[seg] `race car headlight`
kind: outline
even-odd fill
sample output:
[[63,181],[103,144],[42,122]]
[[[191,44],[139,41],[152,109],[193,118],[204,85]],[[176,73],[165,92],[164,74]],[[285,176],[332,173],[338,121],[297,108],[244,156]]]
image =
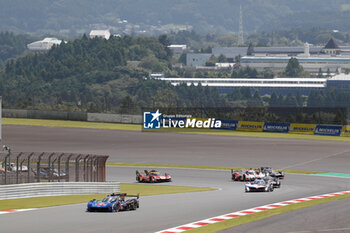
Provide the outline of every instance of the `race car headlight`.
[[249,187],[246,187],[246,190],[249,191],[250,191]]
[[268,189],[268,187],[266,187],[265,190],[266,192]]

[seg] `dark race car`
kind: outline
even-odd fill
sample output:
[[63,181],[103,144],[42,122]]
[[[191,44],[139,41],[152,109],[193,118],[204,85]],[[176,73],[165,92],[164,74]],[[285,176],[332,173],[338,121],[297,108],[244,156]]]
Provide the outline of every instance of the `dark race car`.
[[261,167],[262,174],[263,172],[264,174],[272,177],[276,177],[280,179],[284,179],[285,175],[283,171],[276,171],[271,168],[271,167]]
[[245,192],[272,192],[274,189],[272,182],[269,180],[259,179],[257,179],[251,182],[247,182],[245,185]]
[[[126,193],[122,193],[116,194],[112,194],[107,196],[100,201],[94,199],[88,202],[87,207],[87,212],[103,211],[106,212],[117,212],[125,210],[135,210],[140,207],[139,206],[139,195],[127,195]],[[125,198],[128,197],[132,197],[128,199]]]
[[267,176],[263,179],[266,180],[270,180],[270,181],[273,185],[274,188],[280,188],[281,184],[281,182],[279,178],[270,176]]
[[161,175],[158,171],[154,170],[144,170],[144,173],[142,173],[137,170],[136,171],[136,180],[139,182],[147,182],[151,183],[158,182],[171,182],[171,175],[166,173],[163,175]]

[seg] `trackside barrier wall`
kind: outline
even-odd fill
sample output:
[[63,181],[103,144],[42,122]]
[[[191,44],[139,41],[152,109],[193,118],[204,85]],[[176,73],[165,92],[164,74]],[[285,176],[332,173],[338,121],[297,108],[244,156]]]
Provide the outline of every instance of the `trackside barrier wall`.
[[316,125],[317,124],[292,124],[294,123],[290,124],[289,131],[291,133],[302,134],[306,134],[313,135],[315,133]]
[[339,136],[350,136],[350,126],[343,126],[342,129],[341,135]]
[[142,116],[140,115],[133,115],[117,114],[113,114],[93,113],[87,113],[87,121],[93,122],[97,122],[116,123],[124,123],[141,124],[142,122]]
[[[237,121],[233,120],[222,120],[222,125],[221,129],[242,131],[263,132],[295,133],[300,134],[336,136],[350,136],[350,126],[323,125],[309,124],[296,124],[268,122]],[[3,117],[16,118],[52,119],[63,120],[74,120],[94,122],[119,123],[123,123],[142,124],[142,115],[136,115],[114,114],[92,113],[67,112],[32,110],[6,109],[2,109]],[[186,118],[173,118],[173,120],[181,120]],[[198,119],[205,119],[201,118],[195,118]]]
[[30,183],[24,184],[2,185],[0,187],[0,200],[8,199],[27,198],[33,197],[52,196],[71,195],[92,194],[96,194],[115,193],[120,192],[120,182],[63,182],[51,182],[49,183]]
[[2,109],[3,117],[16,118],[44,119],[61,120],[84,121],[96,122],[117,123],[121,123],[142,124],[142,115],[116,114],[91,113],[77,112],[65,112],[53,111],[31,110],[7,109]]
[[247,131],[258,132],[262,132],[263,130],[264,122],[257,122],[243,121],[239,121],[236,130],[239,131]]

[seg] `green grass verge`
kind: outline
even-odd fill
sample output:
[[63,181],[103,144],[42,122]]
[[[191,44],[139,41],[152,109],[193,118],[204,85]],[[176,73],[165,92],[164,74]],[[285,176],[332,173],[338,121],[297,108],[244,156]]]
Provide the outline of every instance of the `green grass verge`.
[[[343,141],[350,141],[350,137],[325,136],[317,135],[292,134],[282,133],[253,132],[246,132],[226,130],[219,130],[197,129],[160,129],[155,132],[167,132],[180,133],[197,134],[214,135],[229,136],[248,137],[271,138],[301,139],[320,140]],[[108,123],[91,122],[75,121],[51,120],[33,119],[11,118],[3,118],[3,125],[25,125],[38,126],[61,127],[81,128],[102,129],[121,130],[142,131],[142,125],[130,124]],[[148,130],[146,131],[152,132],[152,130]]]
[[[111,162],[107,162],[106,165],[111,166],[124,166],[145,167],[156,167],[177,168],[183,168],[198,169],[225,170],[229,170],[234,169],[232,170],[250,169],[247,167],[238,167],[220,166],[216,166],[196,165],[192,165],[172,164],[161,164],[141,163],[125,163]],[[313,174],[326,173],[323,171],[313,171],[295,170],[281,169],[277,169],[275,170],[280,170],[285,172],[288,173],[309,174]]]
[[244,216],[209,225],[187,231],[190,233],[194,233],[198,232],[203,233],[212,233],[217,232],[237,226],[260,220],[277,215],[304,208],[324,203],[343,199],[350,198],[350,194],[346,194],[344,195],[319,199],[303,202],[270,210],[265,211]]
[[[0,200],[0,210],[20,209],[33,208],[37,208],[53,206],[66,205],[72,204],[83,203],[87,202],[92,199],[101,199],[107,194],[96,194],[94,195],[74,195],[58,196],[46,197],[24,198],[18,199]],[[203,187],[172,186],[159,185],[137,184],[121,184],[121,191],[131,194],[135,194],[140,193],[140,196],[160,195],[165,194],[183,193],[190,192],[195,192],[217,190],[213,188]]]

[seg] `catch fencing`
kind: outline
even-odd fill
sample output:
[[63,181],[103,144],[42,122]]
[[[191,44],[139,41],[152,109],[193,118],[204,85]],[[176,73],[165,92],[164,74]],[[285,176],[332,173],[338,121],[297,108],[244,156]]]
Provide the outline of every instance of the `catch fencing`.
[[20,184],[4,185],[0,186],[0,200],[8,199],[27,198],[31,197],[52,196],[68,195],[87,194],[95,194],[116,193],[120,192],[120,182],[51,182],[49,183],[42,183]]
[[40,152],[11,152],[7,153],[3,152],[0,155],[0,184],[12,184],[50,182],[106,182],[106,162],[108,155],[79,154],[75,153]]

